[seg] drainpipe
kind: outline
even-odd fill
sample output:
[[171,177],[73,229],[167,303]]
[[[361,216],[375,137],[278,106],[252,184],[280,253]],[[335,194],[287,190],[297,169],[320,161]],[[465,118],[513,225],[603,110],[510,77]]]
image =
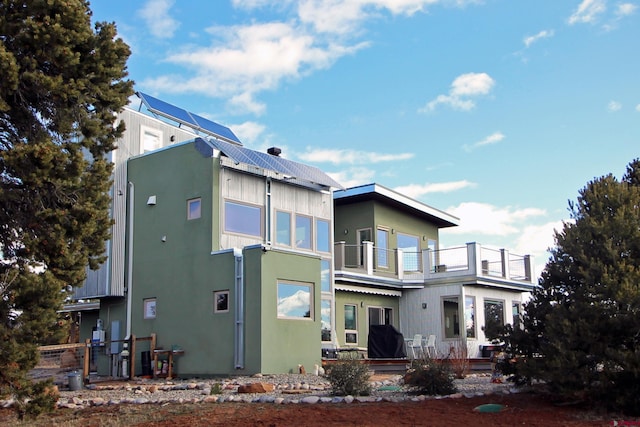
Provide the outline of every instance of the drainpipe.
[[128,253],[127,268],[127,296],[126,319],[126,326],[125,339],[129,339],[131,335],[132,300],[133,264],[133,240],[134,218],[134,185],[132,182],[128,182],[129,191],[128,210],[128,220],[129,220],[127,248]]
[[235,287],[236,299],[235,315],[234,348],[234,361],[236,369],[244,369],[244,354],[245,350],[244,341],[244,319],[245,315],[244,310],[244,287],[243,264],[243,254],[241,249],[234,248],[235,268]]

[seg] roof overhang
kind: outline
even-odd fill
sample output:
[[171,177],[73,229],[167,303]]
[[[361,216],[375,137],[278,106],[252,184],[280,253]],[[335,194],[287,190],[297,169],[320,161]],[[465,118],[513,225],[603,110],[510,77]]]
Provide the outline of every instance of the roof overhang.
[[370,184],[334,191],[334,203],[337,205],[353,203],[371,200],[376,200],[403,210],[411,212],[412,214],[420,216],[434,223],[440,228],[450,227],[459,225],[459,218],[415,200],[378,184]]

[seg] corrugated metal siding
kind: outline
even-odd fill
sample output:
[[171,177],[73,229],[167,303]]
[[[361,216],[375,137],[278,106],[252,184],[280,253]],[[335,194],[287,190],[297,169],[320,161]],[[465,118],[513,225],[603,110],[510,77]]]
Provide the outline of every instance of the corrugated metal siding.
[[87,278],[83,287],[75,289],[73,299],[84,299],[108,296],[124,296],[126,267],[126,223],[128,186],[127,171],[127,161],[130,157],[141,154],[141,125],[162,132],[161,147],[195,138],[195,134],[131,109],[126,109],[119,115],[119,119],[126,123],[126,130],[122,138],[116,142],[117,149],[111,153],[114,166],[112,194],[112,217],[114,221],[111,240],[108,244],[108,251],[109,260],[96,271],[88,271]]

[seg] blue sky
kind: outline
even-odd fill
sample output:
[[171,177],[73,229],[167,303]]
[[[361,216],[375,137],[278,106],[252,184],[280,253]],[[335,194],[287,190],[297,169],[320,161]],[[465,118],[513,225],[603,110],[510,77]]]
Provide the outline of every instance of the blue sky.
[[138,89],[230,127],[247,147],[262,151],[271,146],[282,147],[283,157],[319,166],[346,187],[376,182],[461,218],[461,226],[441,233],[441,246],[452,247],[472,241],[535,256],[538,275],[548,258],[547,248],[553,244],[553,231],[568,219],[567,205],[591,179],[610,173],[620,178],[629,162],[640,155],[640,0],[315,0],[92,1],[94,20],[116,22],[120,36],[132,47],[128,70]]

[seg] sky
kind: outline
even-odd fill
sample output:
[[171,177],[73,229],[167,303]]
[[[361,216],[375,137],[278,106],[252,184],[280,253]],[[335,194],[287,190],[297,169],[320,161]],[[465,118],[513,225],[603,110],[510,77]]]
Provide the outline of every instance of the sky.
[[281,147],[283,157],[319,167],[345,187],[377,183],[460,218],[460,226],[440,231],[441,249],[471,242],[535,257],[536,273],[540,274],[549,257],[548,248],[554,246],[554,233],[570,218],[568,208],[588,182],[611,173],[620,180],[630,162],[640,156],[640,0],[181,0],[92,0],[93,20],[117,23],[118,35],[132,48],[127,69],[136,89],[230,127],[246,147],[261,151],[273,146]]

